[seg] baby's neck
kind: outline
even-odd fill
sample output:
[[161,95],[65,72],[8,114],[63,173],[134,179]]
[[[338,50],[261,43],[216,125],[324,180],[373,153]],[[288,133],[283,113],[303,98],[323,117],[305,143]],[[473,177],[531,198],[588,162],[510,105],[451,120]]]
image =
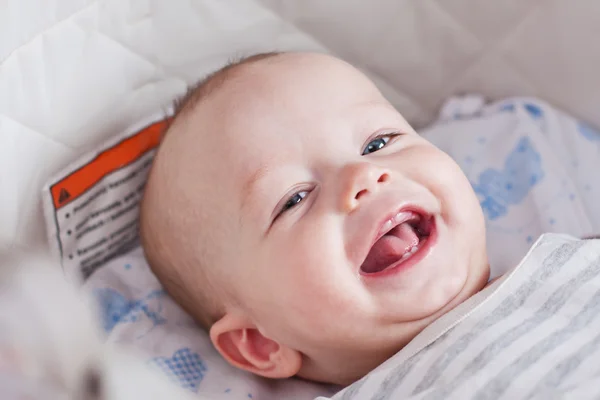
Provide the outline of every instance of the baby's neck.
[[498,276],[490,280],[482,290],[486,288],[492,284],[498,279],[502,277],[504,275],[499,275],[501,276]]

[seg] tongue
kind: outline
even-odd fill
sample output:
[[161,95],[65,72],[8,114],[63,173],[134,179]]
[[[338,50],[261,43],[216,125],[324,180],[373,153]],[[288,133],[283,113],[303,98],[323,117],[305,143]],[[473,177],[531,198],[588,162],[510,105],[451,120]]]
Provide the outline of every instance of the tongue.
[[382,271],[397,261],[414,246],[419,243],[419,238],[412,226],[408,223],[403,223],[393,229],[381,238],[374,244],[361,267],[361,270],[366,273],[374,273]]

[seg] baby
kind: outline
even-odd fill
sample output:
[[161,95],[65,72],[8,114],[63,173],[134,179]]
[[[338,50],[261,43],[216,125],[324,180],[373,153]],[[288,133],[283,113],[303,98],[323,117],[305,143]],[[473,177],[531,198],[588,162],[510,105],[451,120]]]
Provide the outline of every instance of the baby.
[[356,381],[407,345],[420,331],[485,287],[489,276],[483,212],[468,180],[454,160],[417,134],[367,77],[347,63],[327,55],[306,53],[270,53],[250,57],[219,70],[201,82],[183,99],[158,151],[146,187],[141,213],[141,239],[150,266],[171,296],[207,330],[216,349],[232,365],[268,378],[298,377],[343,385]]

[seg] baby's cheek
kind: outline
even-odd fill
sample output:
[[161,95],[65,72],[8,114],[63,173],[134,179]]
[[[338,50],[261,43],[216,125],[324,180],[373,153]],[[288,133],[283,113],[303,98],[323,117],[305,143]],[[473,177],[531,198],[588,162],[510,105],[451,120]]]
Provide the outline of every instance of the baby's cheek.
[[343,252],[343,246],[335,237],[335,233],[325,234],[316,231],[297,237],[296,246],[284,256],[289,260],[290,279],[302,300],[305,309],[318,315],[332,314],[351,307],[351,301],[356,290],[353,286],[356,282],[352,269]]
[[428,173],[428,179],[431,190],[436,197],[441,201],[443,210],[448,218],[450,223],[454,219],[464,220],[473,217],[473,212],[477,212],[479,207],[479,203],[471,185],[467,177],[457,164],[446,154],[437,149],[430,155],[432,169]]

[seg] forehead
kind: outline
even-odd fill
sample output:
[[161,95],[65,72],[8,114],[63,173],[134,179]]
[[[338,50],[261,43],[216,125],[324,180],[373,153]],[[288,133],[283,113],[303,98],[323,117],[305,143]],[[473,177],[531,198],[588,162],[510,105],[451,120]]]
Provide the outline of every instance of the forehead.
[[335,118],[348,117],[369,109],[372,104],[388,104],[375,86],[362,74],[347,64],[329,57],[314,55],[285,56],[244,66],[214,93],[198,117],[218,127],[217,135],[210,134],[211,138],[227,145],[226,151],[234,151],[248,156],[271,157],[264,151],[267,144],[271,147],[287,144],[333,130],[327,124],[339,123]]
[[310,144],[330,138],[337,133],[366,128],[384,112],[398,116],[373,84],[359,72],[343,62],[321,56],[299,57],[282,57],[258,62],[242,67],[239,73],[234,74],[200,106],[190,114],[186,129],[191,132],[204,130],[200,144],[202,156],[193,161],[203,164],[202,170],[209,171],[210,180],[218,180],[219,190],[230,196],[244,191],[249,183],[269,172],[269,166],[300,162],[304,152],[312,150]]

